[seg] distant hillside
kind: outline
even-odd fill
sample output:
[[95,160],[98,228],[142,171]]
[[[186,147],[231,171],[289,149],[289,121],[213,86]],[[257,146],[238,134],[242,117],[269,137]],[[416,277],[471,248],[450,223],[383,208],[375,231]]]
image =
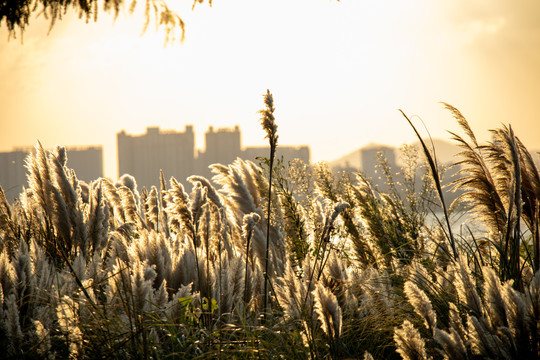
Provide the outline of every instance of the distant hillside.
[[[328,163],[330,168],[335,169],[343,169],[358,170],[362,169],[362,151],[378,147],[390,147],[389,145],[377,144],[369,144]],[[441,139],[433,139],[433,143],[437,159],[439,163],[454,163],[457,159],[457,155],[460,151],[459,147],[450,141]],[[397,163],[400,164],[400,159],[399,148],[394,148]],[[419,142],[416,142],[410,145],[416,145],[420,152],[421,146]],[[431,148],[431,141],[426,144]]]
[[[433,139],[433,145],[435,149],[435,154],[438,162],[446,164],[456,162],[458,158],[457,155],[461,150],[456,144],[456,143],[451,141],[440,139]],[[416,146],[421,150],[421,146],[419,141],[412,144]],[[431,142],[427,140],[426,145],[431,149]]]

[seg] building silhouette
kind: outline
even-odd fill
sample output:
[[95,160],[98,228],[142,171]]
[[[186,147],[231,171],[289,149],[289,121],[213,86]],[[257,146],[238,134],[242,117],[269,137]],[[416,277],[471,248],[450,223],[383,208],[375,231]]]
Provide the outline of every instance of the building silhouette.
[[26,175],[25,160],[29,152],[28,150],[22,149],[17,149],[10,152],[4,152],[0,153],[0,184],[5,194],[7,200],[11,201],[21,193],[23,186],[27,186]]
[[184,132],[168,131],[163,131],[156,127],[148,127],[145,134],[139,135],[130,135],[123,131],[117,134],[118,160],[118,175],[129,174],[134,176],[139,187],[145,186],[149,189],[153,185],[159,184],[159,178],[160,170],[163,170],[166,180],[172,176],[180,180],[194,174],[195,166],[195,137],[192,126],[186,126]]
[[206,176],[210,175],[210,171],[208,169],[208,165],[217,163],[224,164],[229,164],[242,154],[241,143],[241,136],[239,126],[235,126],[233,129],[221,128],[216,131],[211,125],[205,134],[205,150],[203,151],[199,150],[196,162],[198,166],[196,170],[198,174]]
[[[130,174],[136,179],[139,188],[144,187],[148,188],[159,185],[159,173],[161,169],[167,181],[172,176],[185,185],[189,185],[186,179],[192,175],[199,175],[211,179],[212,175],[209,165],[218,163],[228,165],[238,158],[255,161],[257,157],[269,157],[269,147],[242,147],[241,138],[241,132],[239,126],[232,128],[223,128],[215,129],[210,126],[205,134],[205,145],[203,150],[195,150],[195,136],[192,125],[187,125],[183,133],[170,130],[164,131],[155,126],[147,128],[146,133],[141,135],[130,135],[123,131],[117,134],[118,158],[119,175]],[[285,163],[296,158],[300,159],[306,163],[310,163],[310,151],[308,146],[283,146],[279,145],[276,156],[284,158]]]
[[88,147],[66,147],[67,159],[67,167],[73,169],[78,179],[86,182],[90,182],[104,176],[103,175],[103,146],[90,146]]
[[[0,183],[8,201],[15,199],[21,192],[23,187],[27,187],[27,170],[25,166],[26,157],[33,151],[32,147],[16,149],[10,152],[0,152]],[[67,157],[68,160],[66,166],[74,170],[78,179],[87,182],[97,179],[103,176],[103,148],[100,146],[92,146],[88,147],[66,147]]]

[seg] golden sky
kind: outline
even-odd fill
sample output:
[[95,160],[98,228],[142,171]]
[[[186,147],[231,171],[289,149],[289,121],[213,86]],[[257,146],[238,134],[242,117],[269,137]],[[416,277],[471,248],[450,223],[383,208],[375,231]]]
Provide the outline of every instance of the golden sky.
[[516,133],[529,149],[540,149],[540,0],[344,0],[340,2],[325,0],[215,0],[212,8],[200,4],[191,12],[192,0],[175,0],[176,8],[186,23],[185,43],[163,47],[164,34],[150,29],[140,37],[144,21],[140,16],[123,14],[114,23],[111,16],[101,13],[97,23],[87,23],[68,13],[47,36],[48,20],[32,19],[21,44],[20,38],[9,41],[4,23],[0,29],[0,152],[34,144],[38,138],[45,147],[100,144],[104,145],[106,175],[116,177],[116,133],[123,129],[130,133],[143,133],[148,126],[182,130],[186,124],[194,124],[199,148],[208,125],[223,127],[241,126],[244,145],[264,145],[264,133],[259,124],[257,111],[263,107],[262,96],[268,87],[274,96],[279,142],[285,145],[310,144],[313,161],[332,160],[371,142],[397,145],[414,140],[414,134],[396,109],[421,117],[434,137],[448,138],[447,130],[458,131],[455,123],[438,102],[448,102],[461,110],[481,139],[488,139],[488,130],[510,122]]

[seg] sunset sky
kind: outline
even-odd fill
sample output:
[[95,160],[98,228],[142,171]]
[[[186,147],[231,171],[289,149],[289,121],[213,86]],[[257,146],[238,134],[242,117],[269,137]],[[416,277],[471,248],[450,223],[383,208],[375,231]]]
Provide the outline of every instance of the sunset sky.
[[488,139],[487,129],[510,123],[516,133],[529,149],[540,149],[540,1],[468,0],[342,0],[215,0],[212,7],[202,3],[191,10],[192,1],[169,1],[186,23],[185,42],[163,47],[165,34],[152,27],[141,37],[144,20],[141,15],[128,15],[125,9],[114,23],[112,16],[101,13],[97,23],[87,23],[70,12],[47,34],[49,22],[41,17],[32,20],[22,39],[9,40],[4,22],[0,27],[0,151],[8,151],[15,147],[33,145],[38,138],[45,147],[103,144],[105,153],[105,175],[116,177],[116,133],[124,128],[129,133],[142,134],[148,126],[182,130],[186,124],[194,124],[198,147],[203,147],[203,136],[209,125],[225,128],[240,124],[244,145],[265,145],[264,133],[259,124],[257,111],[263,107],[263,95],[268,88],[274,95],[279,141],[283,145],[306,144],[311,147],[313,161],[332,160],[371,142],[399,145],[414,140],[414,133],[397,109],[421,117],[433,137],[448,138],[446,130],[457,131],[459,127],[438,102],[448,102],[461,110],[481,139]]

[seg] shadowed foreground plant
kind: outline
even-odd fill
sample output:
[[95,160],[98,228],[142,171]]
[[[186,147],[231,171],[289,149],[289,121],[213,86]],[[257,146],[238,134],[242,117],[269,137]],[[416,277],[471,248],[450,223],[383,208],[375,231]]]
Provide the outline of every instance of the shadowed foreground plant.
[[[128,2],[117,0],[106,0],[102,2],[95,0],[75,1],[39,0],[35,2],[19,1],[0,2],[0,23],[3,27],[5,21],[8,32],[9,38],[16,38],[17,30],[21,33],[21,38],[34,13],[42,14],[50,21],[49,30],[53,28],[56,22],[63,19],[69,11],[75,11],[78,15],[79,19],[83,19],[87,22],[91,20],[97,21],[99,12],[105,12],[114,15],[115,19],[122,13],[122,8],[127,7]],[[154,19],[156,28],[163,28],[165,31],[165,43],[173,42],[177,40],[176,35],[176,30],[180,29],[181,33],[180,41],[184,39],[185,26],[184,22],[177,13],[169,8],[167,2],[158,0],[151,0],[145,3],[145,22],[143,26],[143,32],[145,32],[150,24],[151,20]],[[129,13],[133,13],[137,7],[137,1],[131,1],[128,8]],[[201,3],[205,0],[195,0],[193,7],[197,2]],[[212,5],[212,0],[208,0],[209,4]]]

